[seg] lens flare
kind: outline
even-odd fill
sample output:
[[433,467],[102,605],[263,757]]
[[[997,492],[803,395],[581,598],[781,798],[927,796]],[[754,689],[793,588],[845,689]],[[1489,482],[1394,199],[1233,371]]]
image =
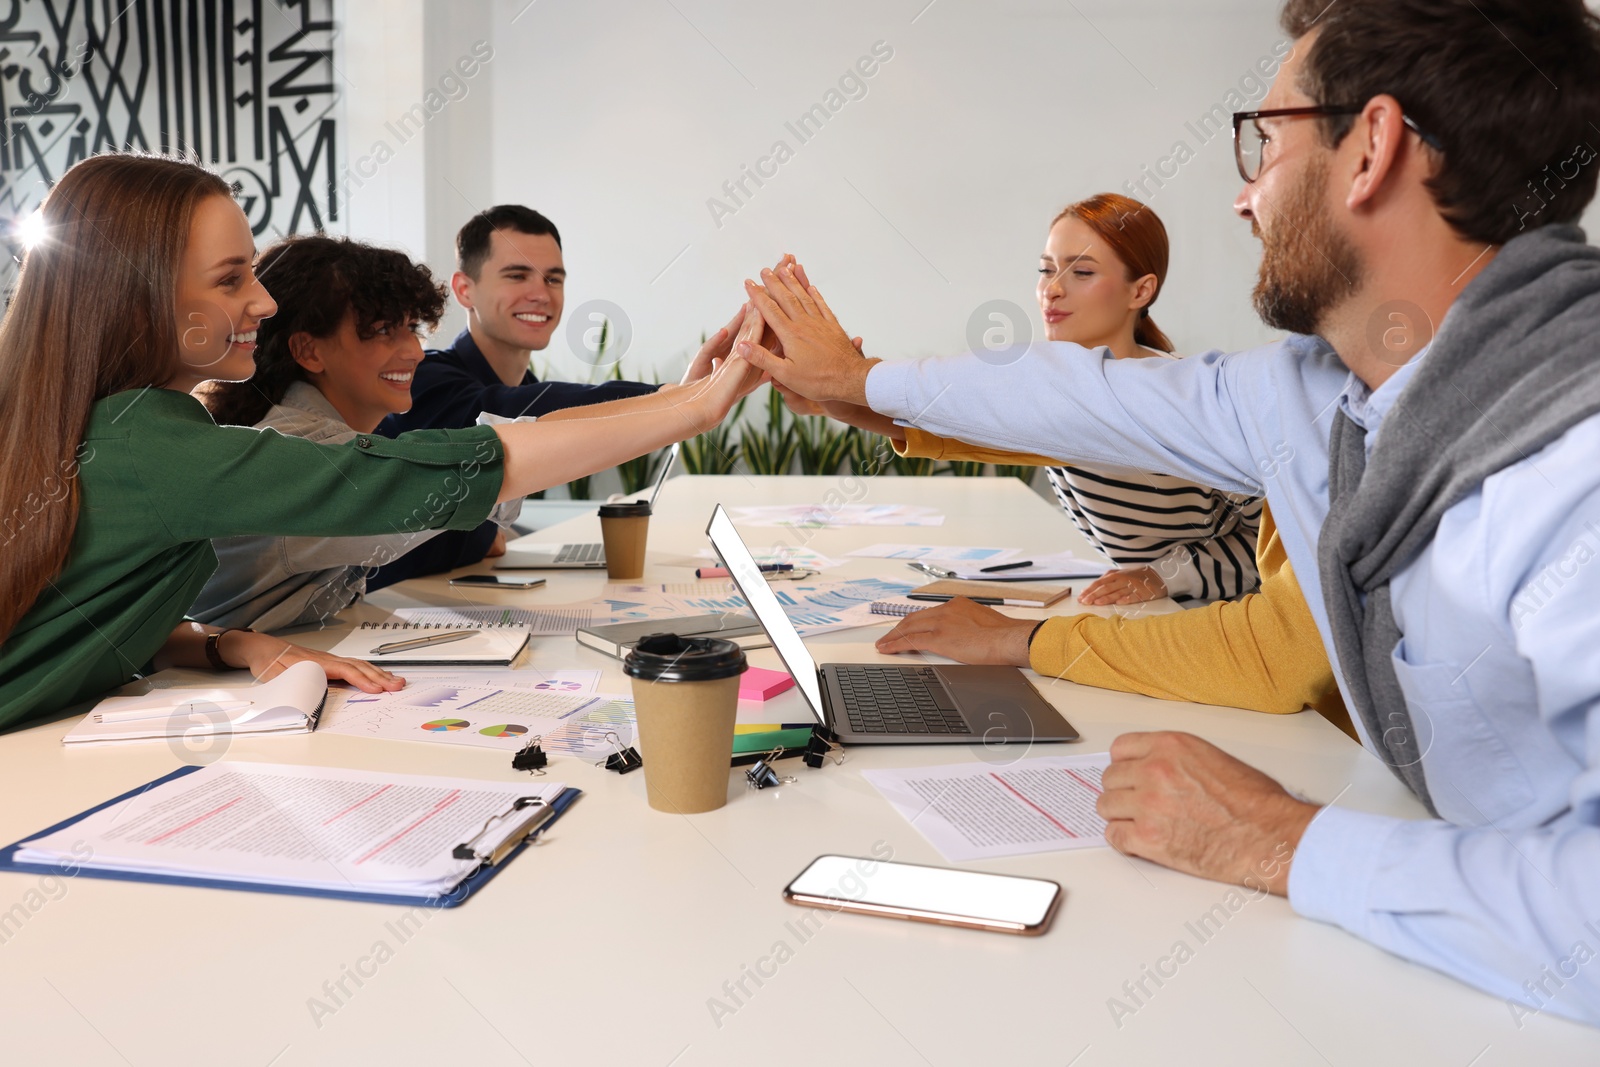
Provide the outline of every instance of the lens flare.
[[43,242],[46,236],[46,226],[41,210],[37,210],[19,219],[15,224],[15,231],[25,248],[30,250]]

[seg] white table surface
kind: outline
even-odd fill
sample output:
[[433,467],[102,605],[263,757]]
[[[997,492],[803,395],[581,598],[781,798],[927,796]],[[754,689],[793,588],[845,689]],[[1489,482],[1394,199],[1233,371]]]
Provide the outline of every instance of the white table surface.
[[[976,746],[852,747],[846,764],[814,771],[787,760],[800,782],[755,793],[730,773],[730,803],[721,811],[684,818],[648,809],[642,773],[621,777],[568,757],[552,761],[551,775],[586,791],[562,821],[460,909],[417,913],[407,934],[399,907],[107,881],[0,874],[0,1063],[13,1064],[680,1064],[1377,1064],[1591,1064],[1600,1060],[1600,1033],[1543,1015],[1516,1026],[1505,1003],[1293,913],[1279,897],[1245,902],[1202,942],[1190,925],[1228,899],[1231,889],[1096,848],[967,865],[1060,881],[1068,895],[1049,934],[1028,938],[838,914],[805,938],[795,925],[806,913],[781,901],[780,889],[816,855],[891,849],[896,860],[942,864],[941,856],[861,777],[861,770],[1001,758]],[[823,503],[832,489],[865,503],[936,504],[949,517],[941,528],[846,528],[804,532],[807,544],[830,556],[882,540],[1012,545],[1030,553],[1083,544],[1063,514],[1009,478],[862,479],[727,477],[674,478],[657,501],[646,581],[687,580],[713,504]],[[1312,712],[1283,717],[1153,700],[1041,679],[1040,688],[1084,734],[1082,742],[1041,752],[1096,752],[1125,730],[1180,727],[1200,734],[1312,799],[1411,817],[1422,811],[1385,768]],[[65,751],[60,723],[0,736],[0,841],[12,841],[173,769],[182,761],[166,744]],[[233,742],[228,758],[513,780],[503,752],[319,734]],[[604,573],[554,572],[543,591],[471,593],[478,602],[559,603],[597,594]],[[603,669],[603,689],[626,685],[619,663],[563,638],[535,638],[534,664]],[[459,604],[462,591],[430,578],[379,593],[350,618],[409,603]],[[870,645],[882,627],[829,634],[810,643],[819,660],[879,660]],[[898,562],[855,559],[830,575],[910,575]],[[541,531],[538,540],[599,539],[594,517]],[[1183,941],[1192,954],[1158,987],[1145,973]],[[724,988],[757,967],[768,973],[736,1003]],[[793,690],[769,704],[785,720],[803,707]],[[758,551],[785,531],[747,529],[745,538]],[[771,649],[751,653],[755,665],[780,666]],[[1150,995],[1130,1000],[1123,984],[1142,980]],[[1137,1009],[1115,1020],[1111,997]],[[737,1010],[714,1019],[712,997]]]

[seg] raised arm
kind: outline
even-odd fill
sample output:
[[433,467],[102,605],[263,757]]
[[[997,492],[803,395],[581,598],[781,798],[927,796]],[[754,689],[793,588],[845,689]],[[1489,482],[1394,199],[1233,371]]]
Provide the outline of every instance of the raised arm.
[[[719,424],[739,398],[747,395],[765,380],[761,371],[738,356],[722,360],[713,372],[699,380],[656,394],[552,413],[533,423],[504,424],[494,427],[504,448],[504,472],[498,500],[503,501],[528,495],[609,468],[647,452],[693,437]],[[741,328],[740,337],[758,338],[763,324],[760,316],[750,312]]]
[[1297,337],[1262,350],[1230,356],[1215,352],[1179,360],[1115,360],[1073,344],[1048,342],[944,359],[884,362],[856,352],[818,290],[801,285],[797,273],[762,271],[763,286],[746,283],[752,300],[782,342],[781,354],[742,340],[735,347],[787,389],[817,401],[862,404],[901,423],[980,445],[1062,458],[1066,461],[1165,473],[1230,492],[1260,495],[1264,487],[1257,456],[1270,456],[1284,426],[1321,419],[1348,376],[1328,347],[1318,339]]

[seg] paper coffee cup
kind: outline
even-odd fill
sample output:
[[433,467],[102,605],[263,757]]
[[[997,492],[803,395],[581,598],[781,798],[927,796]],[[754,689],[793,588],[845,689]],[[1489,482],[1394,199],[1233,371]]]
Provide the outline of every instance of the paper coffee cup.
[[747,666],[744,652],[733,642],[711,638],[684,638],[670,633],[643,637],[624,660],[624,672],[631,677],[648,802],[655,810],[681,814],[705,812],[722,807],[727,799],[740,676]]
[[635,580],[643,577],[648,528],[652,507],[647,501],[602,505],[599,510],[608,576],[614,580]]

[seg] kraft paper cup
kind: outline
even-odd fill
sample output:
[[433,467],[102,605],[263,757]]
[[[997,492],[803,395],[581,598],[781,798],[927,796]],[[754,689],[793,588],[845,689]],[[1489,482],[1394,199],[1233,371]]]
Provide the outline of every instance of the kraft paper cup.
[[608,577],[614,580],[635,580],[643,577],[649,519],[652,512],[651,504],[645,502],[602,505],[599,510]]
[[682,815],[716,810],[726,804],[738,697],[739,677],[747,667],[744,652],[733,642],[710,638],[684,638],[669,633],[644,637],[625,658],[624,671],[631,677],[648,803],[656,810]]

